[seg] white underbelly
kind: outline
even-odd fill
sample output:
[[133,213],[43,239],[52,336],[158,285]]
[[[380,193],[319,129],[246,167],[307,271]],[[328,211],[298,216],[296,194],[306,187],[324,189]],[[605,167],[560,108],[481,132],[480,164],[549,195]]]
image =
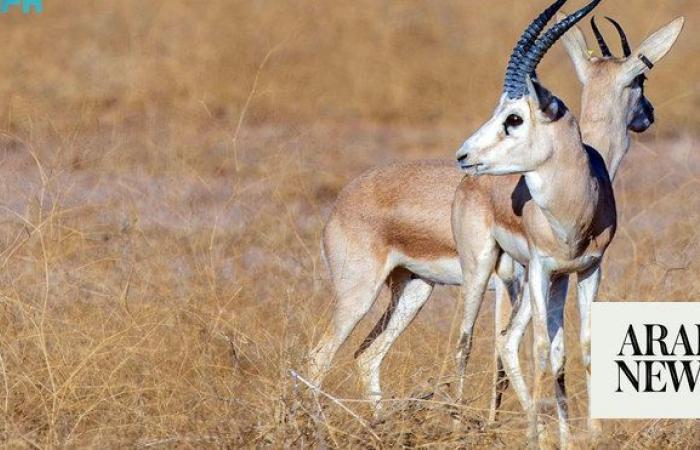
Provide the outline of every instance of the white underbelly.
[[545,262],[553,272],[562,273],[572,273],[585,271],[594,265],[599,263],[602,257],[600,254],[589,254],[591,255],[586,255],[570,260],[561,260],[550,257],[545,258]]
[[458,258],[446,258],[431,260],[422,260],[403,257],[401,263],[402,266],[424,279],[428,280],[437,284],[448,285],[460,285],[462,282],[462,275],[461,266]]

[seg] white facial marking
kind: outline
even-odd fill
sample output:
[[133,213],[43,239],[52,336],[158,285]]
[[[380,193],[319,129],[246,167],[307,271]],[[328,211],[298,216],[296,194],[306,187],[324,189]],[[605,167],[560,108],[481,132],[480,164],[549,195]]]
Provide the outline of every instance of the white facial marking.
[[533,104],[529,95],[516,100],[508,99],[504,94],[491,118],[466,140],[457,153],[457,157],[461,169],[471,175],[502,175],[523,173],[536,169],[538,159],[533,151],[540,149],[532,147],[533,131],[536,124],[533,118],[537,116],[531,112]]

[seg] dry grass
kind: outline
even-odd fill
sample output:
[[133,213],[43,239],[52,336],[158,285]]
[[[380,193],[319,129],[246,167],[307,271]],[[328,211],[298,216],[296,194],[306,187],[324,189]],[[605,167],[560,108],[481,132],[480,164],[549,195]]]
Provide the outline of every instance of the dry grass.
[[[0,439],[6,447],[236,447],[283,446],[380,447],[432,445],[521,447],[524,422],[514,397],[508,393],[503,421],[495,428],[483,429],[489,381],[491,348],[488,313],[481,321],[470,369],[469,404],[461,409],[462,425],[453,426],[450,390],[442,384],[452,371],[458,290],[442,288],[387,359],[383,373],[388,400],[386,421],[369,425],[367,406],[353,399],[341,403],[361,419],[321,395],[316,399],[288,370],[304,370],[304,356],[325,326],[332,303],[317,244],[325,215],[341,186],[366,168],[401,158],[450,157],[455,147],[493,108],[507,52],[524,20],[542,6],[537,2],[403,2],[224,1],[192,2],[181,0],[124,1],[45,0],[46,13],[40,17],[0,16],[3,67],[0,79],[0,268]],[[617,184],[622,228],[607,258],[602,298],[613,300],[696,300],[700,294],[698,237],[700,157],[696,151],[700,72],[696,24],[700,17],[700,4],[692,1],[608,1],[601,9],[623,20],[634,42],[680,13],[690,18],[680,44],[652,75],[649,90],[660,119],[657,129],[636,142]],[[610,448],[696,447],[700,439],[695,421],[608,422],[605,436]],[[576,343],[576,311],[568,310],[571,357],[568,364],[575,430],[582,436],[585,388]],[[540,71],[549,83],[573,106],[580,91],[559,48]],[[324,389],[340,399],[360,397],[349,350],[344,351]],[[372,321],[368,319],[348,347],[354,349]],[[376,319],[386,301],[386,293],[371,317]]]

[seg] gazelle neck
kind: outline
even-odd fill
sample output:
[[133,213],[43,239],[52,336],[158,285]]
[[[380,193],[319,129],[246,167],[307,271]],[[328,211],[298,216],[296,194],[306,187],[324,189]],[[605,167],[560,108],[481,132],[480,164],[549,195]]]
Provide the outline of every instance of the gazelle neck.
[[525,180],[535,203],[543,213],[556,237],[567,244],[576,244],[589,228],[594,219],[598,200],[598,181],[594,176],[588,154],[582,143],[578,129],[567,138],[554,141],[555,148],[550,159],[536,170],[525,174]]
[[611,180],[615,178],[620,166],[630,147],[630,138],[627,123],[627,110],[621,106],[620,102],[610,98],[603,99],[599,97],[592,98],[584,92],[582,105],[580,125],[583,141],[597,150],[603,158]]

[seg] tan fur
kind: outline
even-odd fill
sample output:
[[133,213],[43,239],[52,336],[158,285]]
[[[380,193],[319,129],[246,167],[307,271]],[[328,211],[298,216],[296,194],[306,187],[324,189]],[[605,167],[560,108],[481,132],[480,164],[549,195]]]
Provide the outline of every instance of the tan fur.
[[[451,161],[421,161],[414,163],[396,164],[371,170],[359,177],[346,187],[339,196],[333,211],[331,220],[337,220],[346,232],[348,238],[361,234],[376,244],[376,258],[384,259],[393,249],[408,256],[419,259],[455,258],[457,254],[449,221],[435,219],[449,217],[455,189],[464,176]],[[324,239],[333,239],[328,234]]]
[[[600,256],[609,243],[614,233],[615,205],[611,184],[605,181],[607,174],[602,170],[598,179],[590,175],[595,169],[590,164],[584,148],[574,145],[570,148],[554,151],[552,158],[539,170],[547,175],[544,182],[550,195],[547,202],[550,206],[549,215],[568,218],[568,225],[573,232],[564,239],[554,233],[547,217],[529,196],[521,180],[520,176],[468,178],[459,185],[453,209],[459,220],[464,220],[459,229],[470,230],[473,209],[489,210],[488,216],[493,218],[493,225],[508,229],[510,233],[525,238],[544,253],[563,261],[572,260],[591,254]],[[475,196],[474,191],[484,191],[490,202],[483,202],[482,196]],[[555,124],[562,129],[571,124]],[[509,249],[502,246],[503,250],[510,253]],[[529,261],[520,261],[525,264]]]

